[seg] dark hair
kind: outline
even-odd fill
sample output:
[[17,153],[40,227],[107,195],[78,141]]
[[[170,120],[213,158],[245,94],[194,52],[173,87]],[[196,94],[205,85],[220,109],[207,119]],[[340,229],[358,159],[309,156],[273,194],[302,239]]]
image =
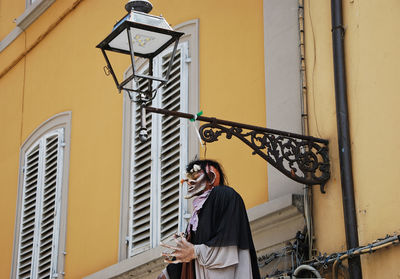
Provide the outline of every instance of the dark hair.
[[218,162],[211,160],[193,160],[188,164],[186,168],[186,172],[190,172],[195,164],[200,166],[200,167],[206,175],[208,180],[211,181],[211,180],[206,171],[206,166],[208,165],[212,166],[219,172],[220,176],[220,185],[225,185],[225,182],[226,178],[221,166]]

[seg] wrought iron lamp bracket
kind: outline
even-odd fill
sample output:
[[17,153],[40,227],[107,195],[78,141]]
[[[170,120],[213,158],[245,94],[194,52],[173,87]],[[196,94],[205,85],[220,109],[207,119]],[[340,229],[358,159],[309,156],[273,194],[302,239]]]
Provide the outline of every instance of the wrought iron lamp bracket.
[[328,142],[317,142],[312,139],[297,138],[296,136],[287,136],[271,133],[256,129],[245,129],[240,127],[223,125],[219,124],[218,120],[214,118],[212,122],[204,124],[199,128],[200,135],[203,140],[210,143],[217,141],[220,136],[224,134],[227,139],[231,139],[233,135],[247,145],[253,150],[253,155],[257,154],[288,177],[300,183],[308,185],[320,185],[321,192],[325,194],[324,185],[330,177],[330,168],[328,150]]
[[199,131],[201,137],[205,142],[209,143],[217,141],[224,134],[227,139],[231,139],[234,136],[250,147],[253,151],[253,155],[257,154],[289,178],[303,184],[310,185],[320,185],[321,192],[325,193],[324,187],[330,176],[330,168],[328,140],[287,132],[235,122],[202,116],[197,116],[190,114],[149,107],[144,108],[149,112],[153,112],[172,116],[200,120],[198,121],[208,122],[200,126]]

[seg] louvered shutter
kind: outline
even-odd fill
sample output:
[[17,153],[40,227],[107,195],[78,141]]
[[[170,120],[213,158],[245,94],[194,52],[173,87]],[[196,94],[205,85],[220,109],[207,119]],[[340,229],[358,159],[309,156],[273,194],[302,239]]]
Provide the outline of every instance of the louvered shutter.
[[41,209],[40,232],[39,254],[38,265],[38,278],[48,278],[56,271],[57,256],[59,217],[59,203],[57,204],[58,199],[60,195],[60,190],[61,178],[62,150],[61,146],[62,142],[60,134],[63,130],[59,130],[56,134],[52,134],[45,138],[44,170],[43,189],[42,194],[43,196]]
[[[146,114],[148,134],[152,136],[144,143],[140,142],[138,135],[140,127],[140,106],[132,101],[132,116],[131,165],[128,246],[128,253],[129,257],[158,245],[159,241],[178,231],[184,225],[182,216],[184,202],[181,198],[181,191],[179,183],[180,176],[187,162],[187,122],[180,119],[153,114]],[[187,44],[180,44],[171,70],[169,82],[163,87],[159,89],[156,98],[152,101],[152,106],[178,111],[187,111],[187,80],[188,76],[187,67],[184,60],[187,56]],[[158,75],[167,71],[167,61],[171,55],[172,50],[167,50],[154,60],[154,72]],[[140,80],[133,86],[144,91],[147,87],[146,81]],[[147,74],[148,65],[143,65],[142,73]]]
[[37,198],[39,174],[39,142],[30,149],[25,156],[24,177],[24,185],[22,203],[20,231],[18,265],[17,269],[18,274],[18,278],[31,278],[31,274],[33,261],[33,255],[35,231],[35,217],[37,202]]
[[[132,164],[130,193],[129,232],[129,257],[150,248],[151,226],[151,171],[152,167],[151,148],[151,135],[152,129],[151,114],[146,114],[147,126],[147,131],[150,137],[147,141],[143,143],[139,140],[138,135],[140,127],[140,106],[133,102],[132,105],[132,122],[133,126],[132,145]],[[138,89],[145,91],[148,87],[148,82],[141,79],[136,85]],[[148,66],[144,64],[142,74],[148,74]]]
[[22,208],[21,215],[19,255],[18,256],[18,278],[51,278],[56,273],[57,265],[57,253],[60,216],[59,212],[60,208],[60,201],[62,173],[62,164],[63,154],[62,149],[63,129],[59,129],[46,135],[35,144],[31,151],[28,151],[25,157],[25,164]]
[[[178,231],[179,223],[180,184],[179,186],[180,175],[181,143],[183,140],[181,133],[180,118],[162,115],[161,122],[160,169],[161,174],[160,197],[160,209],[161,213],[160,218],[160,238],[164,239],[169,236]],[[160,108],[176,111],[181,110],[181,103],[182,99],[181,95],[182,79],[181,67],[182,61],[182,49],[179,47],[170,74],[170,78],[166,86],[160,91]],[[162,56],[160,68],[164,75],[167,70],[169,61],[171,54],[170,52]]]

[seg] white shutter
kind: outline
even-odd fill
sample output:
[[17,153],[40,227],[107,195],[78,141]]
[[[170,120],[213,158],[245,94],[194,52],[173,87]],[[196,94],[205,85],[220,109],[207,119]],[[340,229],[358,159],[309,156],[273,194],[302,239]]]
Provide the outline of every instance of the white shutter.
[[[161,212],[160,217],[160,237],[163,239],[178,231],[179,221],[179,207],[180,191],[179,187],[180,173],[181,143],[180,122],[179,118],[163,115],[161,118],[161,127],[160,170],[161,174],[160,197],[160,208]],[[160,106],[164,109],[175,111],[181,111],[181,69],[182,57],[180,48],[176,54],[167,85],[159,92],[160,96]],[[161,65],[161,70],[164,75],[168,67],[168,62],[171,56],[171,52],[162,56]]]
[[23,201],[21,215],[20,236],[18,260],[18,278],[51,278],[56,273],[57,263],[57,254],[59,227],[59,222],[60,192],[62,177],[62,160],[63,154],[61,145],[63,136],[63,129],[59,129],[46,135],[35,144],[27,153],[25,157],[25,164],[23,194]]
[[17,273],[18,278],[31,278],[31,274],[33,259],[34,240],[35,228],[35,218],[37,199],[37,190],[39,175],[39,143],[37,143],[27,153],[25,157],[24,176],[23,196],[22,203],[20,230],[18,261]]
[[[144,143],[141,142],[138,137],[139,130],[141,126],[140,121],[140,106],[133,102],[132,105],[132,129],[133,133],[132,138],[132,160],[131,164],[132,168],[131,175],[129,224],[129,256],[136,254],[150,248],[150,239],[151,233],[150,229],[151,219],[151,167],[152,163],[151,154],[151,139],[150,137],[152,129],[151,124],[151,114],[146,114],[147,126],[147,131],[149,135],[149,139]],[[148,82],[141,79],[136,85],[138,89],[145,91],[148,86]],[[148,66],[146,64],[142,73],[147,74],[148,70]]]
[[39,257],[38,266],[38,278],[48,278],[55,272],[56,266],[57,251],[59,210],[58,211],[59,201],[59,195],[61,178],[62,172],[61,173],[62,156],[61,139],[60,134],[63,130],[59,130],[56,134],[52,134],[45,138],[44,171],[41,214],[40,231]]
[[[159,245],[159,241],[180,230],[183,226],[183,213],[186,209],[186,201],[182,201],[179,180],[187,161],[187,120],[153,114],[146,114],[148,135],[152,137],[144,143],[140,142],[137,135],[140,128],[140,107],[132,101],[132,133],[130,201],[128,243],[128,253],[129,257],[153,247]],[[187,111],[188,77],[187,65],[185,61],[188,51],[186,42],[179,45],[170,75],[170,79],[167,84],[159,89],[156,98],[152,101],[152,106],[177,111]],[[167,70],[168,65],[167,61],[171,55],[172,49],[163,52],[154,62],[154,72],[158,75],[164,74]],[[144,80],[139,80],[134,86],[143,91],[148,87]],[[146,74],[148,66],[144,64],[142,73]]]

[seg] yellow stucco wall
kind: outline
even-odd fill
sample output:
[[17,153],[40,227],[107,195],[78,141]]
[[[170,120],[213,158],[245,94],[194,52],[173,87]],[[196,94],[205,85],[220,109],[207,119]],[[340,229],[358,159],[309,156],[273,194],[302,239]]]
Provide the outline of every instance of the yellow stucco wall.
[[[354,179],[360,245],[364,245],[388,234],[399,233],[400,229],[397,214],[400,208],[398,200],[399,195],[398,184],[400,177],[397,164],[397,158],[400,154],[399,131],[398,127],[400,95],[398,91],[398,77],[400,73],[400,56],[398,52],[400,41],[398,27],[400,23],[399,13],[400,3],[395,0],[381,1],[343,0],[348,94]],[[345,249],[345,240],[337,140],[333,72],[330,6],[329,1],[318,1],[308,0],[305,5],[306,35],[306,54],[309,97],[311,134],[330,140],[330,157],[332,164],[331,169],[333,176],[327,186],[327,194],[322,195],[315,190],[314,221],[316,232],[316,243],[319,251],[329,253]],[[399,278],[400,269],[397,263],[400,256],[400,247],[392,247],[370,255],[362,255],[363,278]]]
[[[60,112],[70,110],[72,115],[66,251],[65,278],[80,278],[117,262],[120,211],[122,119],[122,96],[118,94],[112,79],[104,75],[103,68],[105,63],[100,51],[94,47],[110,32],[113,25],[124,13],[125,0],[114,1],[102,0],[58,0],[8,47],[0,55],[0,124],[2,135],[0,150],[0,201],[2,212],[0,223],[5,226],[0,232],[0,278],[8,278],[10,273],[13,243],[20,147],[33,130],[50,117]],[[172,26],[198,17],[200,21],[200,107],[206,116],[214,116],[219,118],[265,126],[265,115],[262,12],[261,2],[254,1],[243,6],[241,1],[177,1],[160,1],[152,1],[155,7],[153,14],[163,14]],[[255,156],[251,156],[251,150],[238,140],[222,140],[207,146],[207,158],[218,159],[224,165],[229,181],[242,195],[248,208],[267,201],[267,177],[266,162]],[[0,20],[0,37],[11,31],[9,19],[19,17],[25,7],[17,5],[8,11],[7,17],[2,10]],[[115,63],[122,65],[119,77],[127,67],[127,62],[116,57]],[[2,8],[14,1],[1,1]]]
[[14,29],[16,25],[14,21],[17,17],[23,13],[25,9],[25,1],[0,1],[0,40],[4,38]]

